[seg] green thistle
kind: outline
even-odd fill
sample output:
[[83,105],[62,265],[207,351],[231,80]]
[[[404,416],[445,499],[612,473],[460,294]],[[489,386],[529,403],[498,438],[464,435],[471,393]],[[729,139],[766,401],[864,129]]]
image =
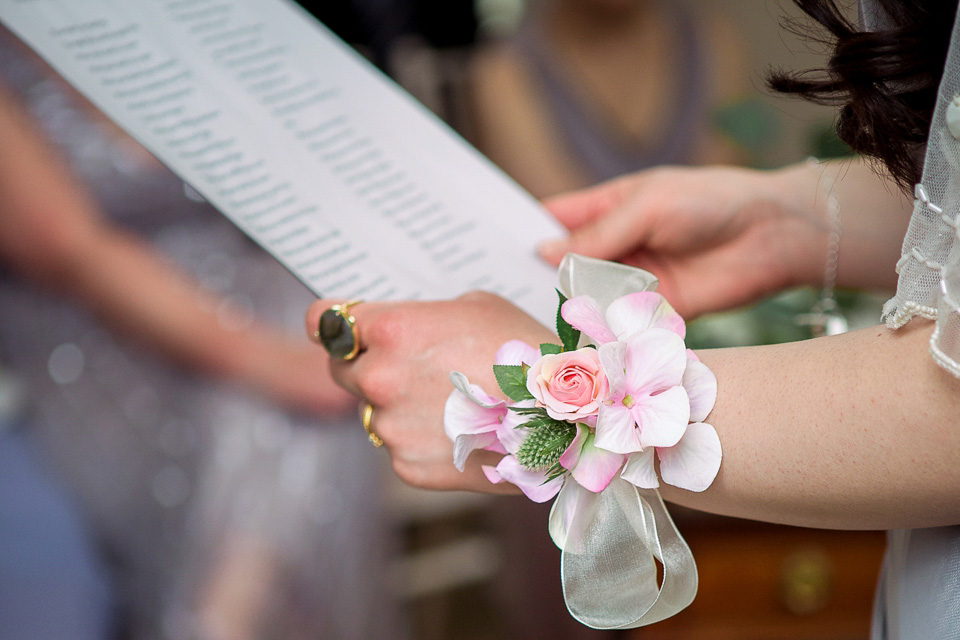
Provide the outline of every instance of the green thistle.
[[537,471],[548,470],[557,465],[561,456],[574,440],[578,429],[571,423],[556,421],[552,421],[548,424],[543,424],[534,427],[524,440],[516,454],[516,458],[520,464],[529,469]]

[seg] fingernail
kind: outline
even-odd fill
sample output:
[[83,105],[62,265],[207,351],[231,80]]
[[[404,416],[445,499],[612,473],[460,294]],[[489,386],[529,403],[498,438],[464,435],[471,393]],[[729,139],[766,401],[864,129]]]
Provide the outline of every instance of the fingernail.
[[538,249],[541,256],[549,260],[556,261],[564,254],[567,252],[569,243],[566,239],[562,238],[545,241],[539,245]]

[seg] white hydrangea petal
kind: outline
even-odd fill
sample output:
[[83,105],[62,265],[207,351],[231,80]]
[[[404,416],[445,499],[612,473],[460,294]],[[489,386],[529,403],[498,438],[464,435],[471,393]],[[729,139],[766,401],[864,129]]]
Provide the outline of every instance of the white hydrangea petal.
[[626,349],[626,343],[619,341],[605,343],[598,348],[598,357],[602,369],[607,378],[609,387],[609,393],[612,395],[617,393],[624,388],[626,380],[624,366],[624,357]]
[[596,301],[591,296],[577,296],[566,301],[561,308],[561,315],[569,324],[589,337],[595,344],[600,345],[613,341],[617,338],[607,325],[606,321]]
[[624,465],[623,470],[620,475],[625,480],[638,487],[648,489],[655,489],[659,487],[659,483],[654,465],[654,449],[650,448],[643,451],[631,454]]
[[570,552],[583,552],[585,541],[583,537],[583,532],[595,516],[599,502],[598,494],[588,491],[575,482],[565,482],[562,487],[550,511],[548,529],[552,540],[560,549]]
[[634,333],[652,328],[662,328],[673,332],[683,338],[686,331],[685,324],[682,318],[672,307],[663,296],[657,293],[644,291],[630,294],[617,299],[607,308],[605,316],[609,327],[618,339],[622,339]]
[[558,463],[565,469],[570,470],[576,467],[580,460],[583,447],[590,433],[588,427],[581,425],[576,425],[577,432],[574,439],[561,456]]
[[500,454],[506,455],[510,453],[499,440],[495,433],[492,442],[482,447],[484,450],[489,451]]
[[493,484],[500,484],[506,481],[500,475],[497,471],[495,467],[490,465],[481,465],[481,469],[484,474],[488,480]]
[[722,459],[722,450],[717,432],[711,425],[700,422],[689,425],[684,436],[676,446],[657,449],[657,454],[660,460],[660,471],[663,481],[672,485],[692,491],[699,492],[709,488],[719,471]]
[[503,479],[517,486],[530,499],[539,503],[548,501],[558,493],[563,483],[563,476],[559,476],[547,482],[547,473],[543,471],[535,471],[528,469],[519,463],[514,456],[508,455],[503,458],[495,469]]
[[470,454],[476,449],[482,449],[498,443],[495,433],[489,432],[490,433],[472,434],[466,434],[458,436],[454,440],[454,465],[461,473],[464,469],[465,463]]
[[682,387],[677,386],[656,395],[638,398],[630,413],[639,426],[639,441],[642,448],[674,446],[682,437],[689,421],[690,406],[686,392]]
[[663,329],[654,328],[630,336],[625,342],[624,362],[627,392],[631,394],[638,393],[655,393],[681,384],[687,361],[685,346],[682,339],[676,333]]
[[504,401],[485,392],[479,385],[471,384],[465,375],[459,372],[453,371],[449,377],[455,388],[476,404],[483,407],[489,408],[507,405]]
[[595,443],[595,436],[591,434],[586,437],[580,452],[579,460],[571,472],[574,479],[583,487],[592,492],[599,492],[606,488],[620,470],[624,462],[624,455],[611,452],[597,447]]
[[[507,453],[514,454],[518,451],[524,439],[528,433],[529,429],[521,426],[529,420],[531,416],[524,416],[512,411],[508,410],[501,424],[496,432],[499,440],[505,449]],[[533,406],[533,401],[525,401],[512,406],[519,407],[523,406],[528,408]]]
[[443,418],[445,434],[453,441],[459,436],[466,434],[475,434],[496,431],[499,427],[507,412],[505,403],[488,407],[478,404],[455,388],[449,396],[445,404]]
[[601,405],[596,428],[596,445],[611,452],[623,454],[628,454],[642,449],[636,424],[630,411],[621,404]]
[[541,354],[539,350],[520,340],[510,340],[502,345],[495,355],[495,364],[502,365],[511,365],[518,366],[524,364],[531,365],[539,359]]
[[682,381],[682,385],[687,392],[690,402],[690,422],[702,422],[709,414],[715,405],[717,394],[717,381],[715,376],[709,368],[697,359],[688,358],[687,365]]

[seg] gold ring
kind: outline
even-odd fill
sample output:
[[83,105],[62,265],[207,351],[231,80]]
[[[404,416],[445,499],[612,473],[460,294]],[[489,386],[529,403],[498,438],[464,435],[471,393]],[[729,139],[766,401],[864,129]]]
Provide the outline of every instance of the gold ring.
[[355,317],[347,313],[350,307],[362,302],[362,300],[352,300],[342,304],[334,305],[322,313],[319,319],[317,329],[314,335],[331,356],[347,361],[355,359],[360,351],[360,342],[357,330]]
[[363,427],[371,443],[378,448],[384,444],[383,440],[373,431],[371,426],[374,410],[372,404],[368,402],[363,402],[360,407],[361,421]]

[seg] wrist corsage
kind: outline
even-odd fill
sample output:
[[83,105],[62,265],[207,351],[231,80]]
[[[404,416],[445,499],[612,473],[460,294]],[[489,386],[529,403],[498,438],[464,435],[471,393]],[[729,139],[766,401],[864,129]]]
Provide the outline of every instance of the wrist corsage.
[[[690,491],[704,491],[716,477],[722,460],[720,442],[714,427],[704,422],[714,405],[718,388],[713,373],[684,345],[685,323],[660,294],[647,290],[620,295],[603,308],[596,298],[587,295],[561,296],[556,325],[560,344],[542,344],[537,348],[516,340],[505,343],[495,356],[494,375],[507,402],[492,396],[457,372],[450,374],[455,388],[447,402],[444,417],[446,434],[454,441],[454,463],[461,471],[470,452],[480,448],[505,454],[497,467],[483,467],[490,482],[513,482],[533,501],[544,502],[557,497],[550,514],[549,533],[562,552],[562,579],[567,607],[578,620],[592,627],[607,629],[638,627],[670,616],[689,604],[696,592],[696,569],[689,550],[666,511],[658,492],[659,480]],[[570,255],[561,268],[561,287],[577,289],[577,274],[604,270],[604,264]],[[658,584],[656,560],[663,566],[663,582]],[[646,288],[654,287],[656,280],[647,274]]]

